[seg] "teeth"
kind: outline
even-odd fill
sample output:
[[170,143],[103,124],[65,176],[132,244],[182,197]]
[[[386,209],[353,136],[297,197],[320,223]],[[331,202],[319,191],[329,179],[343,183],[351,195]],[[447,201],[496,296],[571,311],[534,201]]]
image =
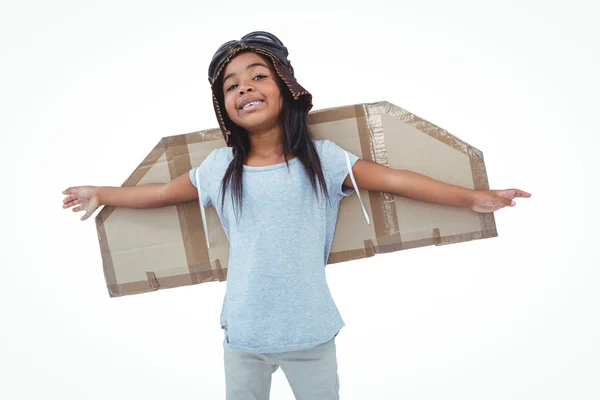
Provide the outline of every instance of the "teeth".
[[243,106],[244,109],[254,105],[257,104],[259,104],[263,102],[261,101],[254,101],[249,103]]

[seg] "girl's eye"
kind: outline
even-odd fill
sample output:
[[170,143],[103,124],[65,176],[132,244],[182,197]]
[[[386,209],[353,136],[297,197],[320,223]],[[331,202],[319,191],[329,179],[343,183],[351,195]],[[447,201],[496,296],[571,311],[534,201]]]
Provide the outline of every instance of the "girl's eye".
[[[254,77],[253,80],[261,80],[266,78],[268,76],[262,75],[258,75]],[[239,85],[235,84],[230,86],[226,89],[226,91],[230,91],[235,89],[235,88]]]

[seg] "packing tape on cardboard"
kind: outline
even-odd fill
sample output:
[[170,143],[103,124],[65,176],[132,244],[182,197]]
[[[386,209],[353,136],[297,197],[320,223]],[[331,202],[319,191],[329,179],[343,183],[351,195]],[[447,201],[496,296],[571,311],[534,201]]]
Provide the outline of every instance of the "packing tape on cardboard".
[[[203,239],[205,237],[199,204],[191,202],[176,205],[188,266],[189,265],[196,264],[210,264],[210,257],[206,243]],[[166,147],[167,162],[170,174],[172,180],[190,171],[192,167],[189,152],[186,135],[176,135],[168,138],[167,149]],[[197,281],[194,283],[201,283]]]
[[[369,192],[376,242],[374,250],[378,254],[402,250],[402,239],[400,234],[399,221],[396,208],[395,196],[389,193]],[[360,141],[363,159],[389,167],[388,155],[385,142],[383,120],[377,107],[378,103],[355,106]]]

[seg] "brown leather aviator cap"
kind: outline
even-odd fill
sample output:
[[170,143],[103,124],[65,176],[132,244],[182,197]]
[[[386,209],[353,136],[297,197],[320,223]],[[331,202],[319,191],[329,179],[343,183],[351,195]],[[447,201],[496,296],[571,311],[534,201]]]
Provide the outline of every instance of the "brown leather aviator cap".
[[227,64],[238,54],[243,51],[251,51],[264,56],[271,60],[275,70],[288,89],[295,100],[301,101],[306,108],[307,112],[312,108],[312,95],[299,84],[294,76],[294,71],[288,56],[288,50],[278,38],[270,33],[261,31],[257,31],[245,35],[242,39],[229,41],[223,44],[215,53],[210,64],[208,73],[212,91],[214,108],[222,132],[226,141],[231,133],[227,126],[221,110],[225,109],[224,105],[218,100],[217,93],[218,88],[221,84],[221,73]]

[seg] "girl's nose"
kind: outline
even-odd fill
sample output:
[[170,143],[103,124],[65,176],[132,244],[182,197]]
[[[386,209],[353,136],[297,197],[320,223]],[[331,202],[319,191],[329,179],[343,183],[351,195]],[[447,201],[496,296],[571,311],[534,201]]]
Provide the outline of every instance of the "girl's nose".
[[239,94],[242,95],[247,92],[252,92],[254,90],[252,86],[240,86],[240,89]]

